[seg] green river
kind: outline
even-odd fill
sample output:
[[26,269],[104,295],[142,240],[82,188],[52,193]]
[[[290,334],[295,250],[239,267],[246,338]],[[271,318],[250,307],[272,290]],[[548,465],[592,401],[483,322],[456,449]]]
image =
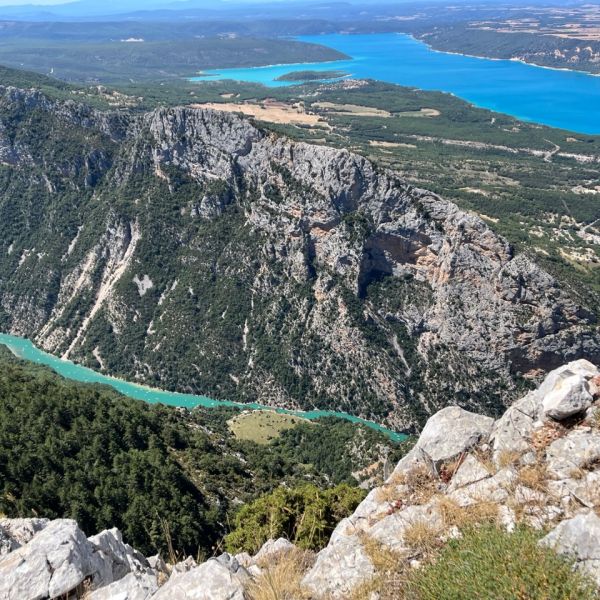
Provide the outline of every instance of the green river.
[[[254,403],[243,403],[214,399],[204,396],[165,391],[130,382],[104,375],[86,367],[76,364],[71,361],[58,358],[39,349],[28,339],[0,333],[0,344],[5,345],[19,358],[38,364],[47,366],[60,375],[68,379],[85,383],[92,383],[109,385],[125,396],[151,403],[160,403],[173,406],[189,408],[200,406],[210,408],[224,406],[242,409],[265,410],[274,410],[268,407]],[[365,425],[383,433],[393,440],[399,442],[406,439],[407,435],[387,429],[376,423],[341,412],[317,410],[311,411],[297,411],[282,409],[275,409],[277,412],[314,420],[329,416],[339,417],[352,422]]]

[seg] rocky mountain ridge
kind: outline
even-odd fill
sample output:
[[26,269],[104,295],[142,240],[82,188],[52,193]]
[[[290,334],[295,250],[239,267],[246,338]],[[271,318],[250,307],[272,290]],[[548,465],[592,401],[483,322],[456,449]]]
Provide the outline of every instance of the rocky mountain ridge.
[[524,378],[534,378],[567,360],[600,358],[600,340],[595,315],[571,301],[567,290],[526,256],[518,254],[480,219],[426,191],[412,187],[350,152],[298,143],[266,133],[244,119],[215,111],[184,108],[162,108],[147,114],[99,112],[78,103],[52,101],[35,91],[0,87],[0,209],[2,228],[0,247],[0,325],[5,331],[29,337],[45,349],[110,373],[166,388],[289,407],[338,409],[402,428],[414,428],[452,398],[462,406],[497,414],[517,395]]
[[[585,360],[578,360],[550,372],[541,386],[518,401],[497,421],[450,405],[430,418],[413,450],[403,458],[384,485],[371,491],[352,516],[340,522],[326,548],[299,566],[296,593],[288,598],[404,598],[401,580],[387,579],[374,557],[373,546],[391,554],[400,569],[419,570],[431,560],[430,549],[460,538],[469,529],[491,524],[510,533],[524,526],[546,532],[540,543],[573,560],[576,570],[600,587],[600,565],[596,554],[600,536],[600,480],[597,468],[600,457],[600,369]],[[100,600],[160,600],[167,598],[194,600],[242,600],[254,597],[261,583],[267,581],[273,594],[282,583],[273,575],[278,565],[298,551],[288,540],[269,540],[255,556],[223,554],[198,565],[193,557],[169,566],[158,556],[147,559],[123,542],[118,530],[108,530],[88,539],[72,520],[0,519],[0,599],[37,600],[60,597]]]

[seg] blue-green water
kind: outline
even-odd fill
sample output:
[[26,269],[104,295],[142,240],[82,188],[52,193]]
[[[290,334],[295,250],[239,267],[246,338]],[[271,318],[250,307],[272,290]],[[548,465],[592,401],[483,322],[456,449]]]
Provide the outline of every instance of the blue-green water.
[[[166,405],[190,408],[200,406],[210,408],[222,406],[244,409],[262,410],[270,408],[254,403],[241,403],[217,400],[202,396],[164,391],[110,377],[67,360],[60,359],[39,349],[30,341],[26,339],[5,334],[0,334],[0,344],[5,345],[18,357],[34,363],[47,366],[63,377],[79,382],[103,384],[110,386],[125,396],[150,403],[161,403]],[[329,416],[335,416],[355,423],[362,424],[385,434],[394,441],[401,441],[406,439],[406,435],[385,428],[376,423],[358,418],[349,414],[332,411],[299,411],[277,409],[278,413],[289,414],[313,420]]]
[[346,72],[355,78],[369,78],[423,89],[449,92],[478,106],[514,116],[520,119],[588,134],[600,134],[600,77],[579,72],[548,69],[506,60],[483,59],[434,51],[425,44],[406,35],[396,34],[343,35],[338,33],[319,36],[302,36],[300,40],[323,44],[347,54],[353,59],[332,62],[209,71],[204,76],[191,79],[198,81],[229,79],[259,83],[269,86],[293,85],[295,82],[275,81],[277,77],[286,73],[304,70],[326,71],[335,68]]

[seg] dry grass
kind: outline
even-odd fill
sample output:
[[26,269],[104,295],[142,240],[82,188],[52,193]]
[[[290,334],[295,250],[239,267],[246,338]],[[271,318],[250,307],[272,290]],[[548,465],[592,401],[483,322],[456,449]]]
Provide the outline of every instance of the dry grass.
[[372,107],[359,105],[347,104],[339,104],[328,102],[315,102],[310,106],[313,108],[324,110],[336,115],[346,115],[370,117],[376,117],[389,118],[393,115],[388,111]]
[[531,438],[533,447],[539,455],[554,441],[563,437],[569,433],[575,426],[580,425],[583,421],[583,416],[577,415],[560,423],[548,421],[540,428],[534,431]]
[[520,453],[515,451],[509,450],[505,450],[500,453],[498,459],[498,463],[499,469],[501,469],[517,465],[521,455]]
[[412,505],[422,505],[429,501],[439,490],[439,481],[433,475],[429,467],[425,465],[418,465],[405,473],[405,485],[407,485],[409,490],[407,500],[407,504]]
[[249,585],[247,592],[248,600],[308,600],[310,595],[301,585],[302,578],[306,572],[312,565],[314,561],[314,553],[297,549],[280,554],[276,560],[271,560],[269,567],[264,569],[262,574]]
[[[390,507],[389,512],[393,512],[406,506],[426,504],[439,490],[440,480],[434,476],[431,470],[427,465],[419,464],[404,472],[395,474],[388,480],[388,482],[379,488],[376,495],[376,500],[381,503],[387,503]],[[402,490],[397,489],[401,486],[403,486]]]
[[402,535],[404,543],[407,546],[418,555],[429,555],[441,545],[440,536],[442,533],[441,529],[424,520],[417,520],[407,526],[404,530]]
[[545,464],[538,462],[537,464],[525,466],[517,472],[517,482],[526,487],[539,492],[547,492],[547,483],[549,476]]
[[380,600],[397,600],[402,597],[402,590],[407,570],[410,568],[406,557],[399,553],[390,550],[377,541],[364,534],[360,539],[365,551],[374,566],[376,574],[372,579],[357,587],[346,600],[371,600],[374,596]]
[[246,116],[253,117],[261,121],[279,124],[288,124],[315,127],[325,129],[330,129],[329,125],[318,115],[305,113],[300,107],[282,103],[268,103],[264,102],[259,104],[243,103],[215,103],[193,104],[189,106],[192,108],[202,108],[228,112],[240,113]]
[[[540,460],[537,464],[525,466],[519,470],[512,490],[513,494],[507,505],[513,510],[516,523],[540,528],[544,527],[548,519],[546,509],[550,503],[550,499],[547,494],[548,490],[547,484],[549,477],[544,463]],[[519,486],[523,487],[520,497],[515,495]]]
[[476,448],[472,453],[474,457],[479,461],[490,474],[496,473],[497,471],[496,465],[494,464],[493,455],[491,448],[487,451],[484,451],[480,448]]
[[456,527],[461,530],[477,526],[495,524],[499,522],[499,508],[498,504],[488,501],[483,501],[472,504],[467,507],[462,507],[449,497],[441,495],[438,499],[437,505],[441,513],[446,528]]
[[387,504],[393,507],[399,499],[400,492],[399,492],[398,488],[400,484],[395,484],[390,482],[383,485],[377,489],[375,497],[376,501],[381,504]]

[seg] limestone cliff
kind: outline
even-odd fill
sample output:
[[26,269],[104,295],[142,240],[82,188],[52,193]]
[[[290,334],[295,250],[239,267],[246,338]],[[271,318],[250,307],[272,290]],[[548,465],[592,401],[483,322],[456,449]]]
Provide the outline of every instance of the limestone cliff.
[[0,325],[5,330],[30,337],[47,350],[117,375],[168,388],[278,405],[338,409],[404,428],[414,427],[449,402],[495,414],[518,395],[525,377],[536,377],[567,360],[600,358],[600,340],[594,315],[572,301],[567,290],[523,254],[518,254],[482,221],[429,192],[415,188],[353,153],[295,142],[269,134],[236,116],[213,111],[182,108],[160,109],[148,114],[98,112],[72,102],[52,102],[37,92],[0,87]]

